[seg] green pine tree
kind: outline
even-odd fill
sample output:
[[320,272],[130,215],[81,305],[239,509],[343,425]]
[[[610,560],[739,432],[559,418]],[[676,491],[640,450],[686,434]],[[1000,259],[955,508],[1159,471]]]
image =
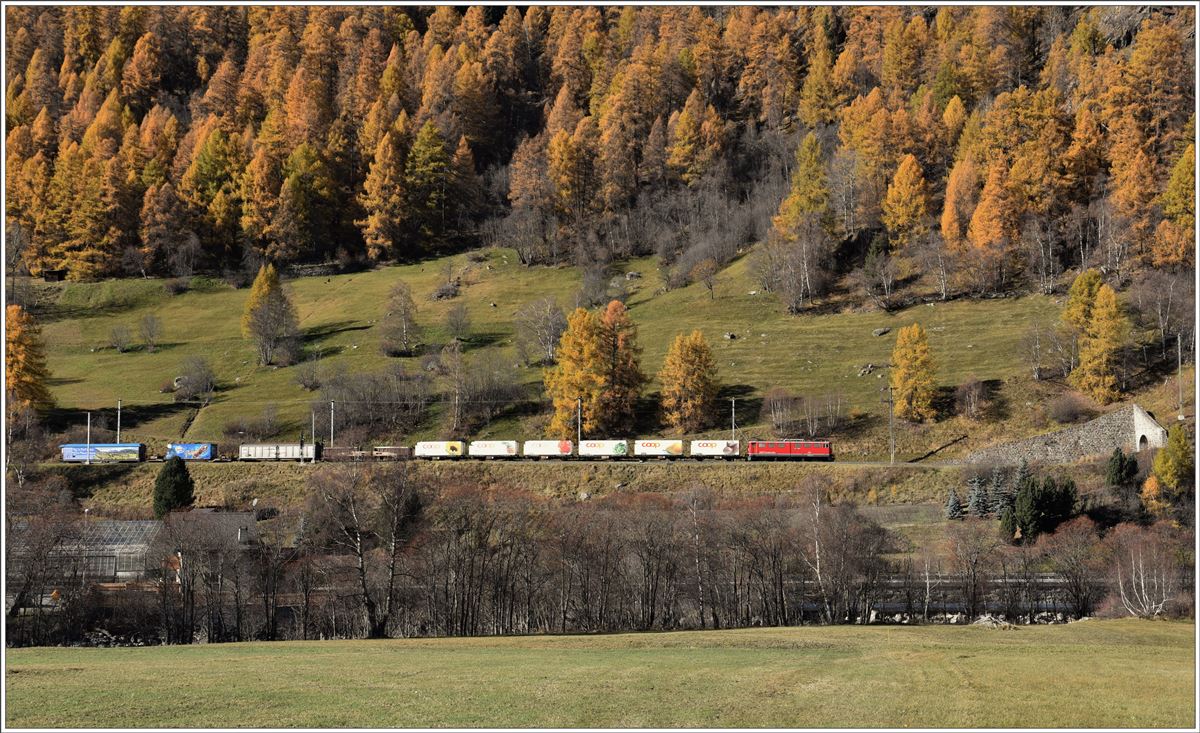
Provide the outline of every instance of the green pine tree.
[[455,184],[451,163],[451,155],[444,140],[433,122],[429,120],[419,131],[408,154],[405,170],[405,184],[408,194],[413,220],[426,247],[436,247],[442,243],[449,223],[448,196]]
[[172,456],[160,470],[156,479],[153,500],[153,506],[156,517],[161,518],[170,511],[191,506],[194,502],[194,484],[187,467],[183,460],[177,456]]

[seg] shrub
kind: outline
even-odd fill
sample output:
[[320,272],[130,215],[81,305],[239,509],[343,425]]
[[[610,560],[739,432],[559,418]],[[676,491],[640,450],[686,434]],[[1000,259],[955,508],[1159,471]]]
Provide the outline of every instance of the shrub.
[[131,333],[129,327],[122,325],[118,325],[111,329],[109,337],[109,343],[115,350],[122,353],[127,350],[131,341]]
[[207,401],[215,390],[216,386],[215,374],[205,358],[197,356],[190,356],[183,362],[181,375],[177,379],[175,385],[175,402],[198,400]]
[[169,295],[179,295],[186,292],[189,288],[189,281],[185,278],[174,278],[164,281],[163,285],[165,292]]
[[444,300],[453,298],[457,296],[459,292],[459,287],[457,283],[453,282],[447,282],[438,286],[432,294],[432,300]]
[[1047,412],[1051,419],[1060,424],[1070,424],[1092,417],[1095,413],[1081,397],[1073,393],[1065,393],[1051,400],[1047,407]]
[[311,360],[304,362],[297,366],[295,374],[295,380],[297,384],[307,391],[313,391],[321,387],[321,382],[315,361]]

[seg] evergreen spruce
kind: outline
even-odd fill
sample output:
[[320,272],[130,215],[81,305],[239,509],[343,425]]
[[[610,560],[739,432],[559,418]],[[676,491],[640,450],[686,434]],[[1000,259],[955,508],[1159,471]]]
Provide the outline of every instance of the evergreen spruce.
[[1011,506],[1013,498],[1014,492],[1008,490],[1005,484],[1003,471],[999,467],[995,467],[992,472],[989,485],[986,490],[989,501],[989,507],[991,512],[999,516],[1000,512],[1007,506]]
[[1000,532],[1007,542],[1012,542],[1018,539],[1017,534],[1017,526],[1014,509],[1010,506],[1006,506],[1000,514]]
[[156,478],[153,502],[153,506],[156,517],[161,518],[170,511],[191,506],[194,502],[194,484],[186,465],[182,459],[176,455],[167,460]]
[[951,489],[947,498],[945,506],[945,517],[950,520],[962,518],[963,514],[960,499],[955,491]]
[[981,479],[974,477],[968,481],[968,509],[969,513],[977,517],[985,517],[989,512],[989,508],[986,497],[986,489]]

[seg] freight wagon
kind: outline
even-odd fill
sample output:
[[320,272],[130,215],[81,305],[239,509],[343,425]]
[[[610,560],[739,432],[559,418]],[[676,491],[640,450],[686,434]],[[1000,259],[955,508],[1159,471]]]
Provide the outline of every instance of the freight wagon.
[[640,457],[677,458],[683,456],[684,445],[682,440],[639,439],[634,442],[634,455]]
[[374,460],[372,451],[368,449],[345,447],[323,447],[321,454],[322,461],[341,462],[357,462],[370,461]]
[[734,440],[692,440],[690,444],[690,456],[697,458],[712,458],[735,459],[740,456],[740,441]]
[[423,441],[415,444],[412,454],[415,458],[426,458],[436,460],[445,458],[452,459],[463,457],[466,452],[466,444],[462,441]]
[[64,444],[60,446],[62,461],[69,462],[112,463],[117,462],[141,462],[146,460],[146,445],[139,443],[127,443],[101,444]]
[[830,441],[798,440],[777,440],[775,441],[749,441],[747,449],[747,460],[817,460],[832,461],[834,457]]
[[405,446],[375,446],[370,453],[375,460],[406,460],[411,458],[411,449]]
[[240,446],[238,459],[244,461],[313,461],[320,457],[319,445],[311,443],[285,443],[283,444],[244,444]]
[[584,458],[589,457],[605,459],[614,458],[623,458],[629,456],[629,446],[627,440],[584,440],[579,447],[579,457]]
[[186,461],[212,461],[218,457],[218,445],[213,443],[170,443],[167,447],[164,459],[176,457]]
[[498,458],[515,458],[519,456],[518,441],[488,440],[482,441],[473,441],[469,444],[468,453],[470,457],[491,459]]
[[527,458],[567,458],[572,455],[574,447],[573,442],[568,440],[528,440],[523,442],[523,456]]

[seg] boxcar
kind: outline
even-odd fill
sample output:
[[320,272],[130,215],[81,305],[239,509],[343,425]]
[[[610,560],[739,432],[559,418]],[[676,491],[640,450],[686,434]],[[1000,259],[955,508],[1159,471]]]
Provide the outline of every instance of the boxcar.
[[169,443],[163,459],[178,457],[186,461],[212,461],[218,457],[218,446],[213,443]]
[[833,461],[833,453],[830,441],[808,440],[778,440],[774,441],[748,441],[747,460],[816,460]]
[[416,443],[413,449],[412,455],[417,458],[441,459],[446,458],[454,459],[463,457],[466,452],[466,444],[462,441],[422,441]]
[[629,455],[629,446],[627,440],[584,440],[579,447],[579,456],[587,458],[622,458]]
[[574,445],[572,441],[566,440],[528,440],[523,442],[523,453],[525,457],[548,458],[566,458],[572,455]]
[[634,442],[634,455],[641,457],[676,458],[684,456],[684,444],[682,440],[646,439],[639,439]]
[[480,441],[471,441],[468,448],[468,453],[471,457],[482,458],[516,458],[519,454],[519,446],[517,441],[491,440],[482,440]]
[[734,459],[740,456],[740,441],[734,440],[692,440],[690,444],[690,455],[694,457]]
[[312,461],[321,455],[318,445],[311,443],[285,443],[283,444],[244,444],[239,447],[239,460],[244,461]]
[[375,446],[371,452],[371,456],[376,460],[408,460],[411,456],[411,449],[406,446]]
[[64,444],[60,446],[62,461],[67,462],[82,462],[103,463],[126,462],[143,462],[146,458],[146,446],[140,443],[110,444]]
[[373,459],[372,451],[359,448],[343,447],[326,447],[322,449],[321,458],[324,461],[341,462],[355,462],[368,461]]

